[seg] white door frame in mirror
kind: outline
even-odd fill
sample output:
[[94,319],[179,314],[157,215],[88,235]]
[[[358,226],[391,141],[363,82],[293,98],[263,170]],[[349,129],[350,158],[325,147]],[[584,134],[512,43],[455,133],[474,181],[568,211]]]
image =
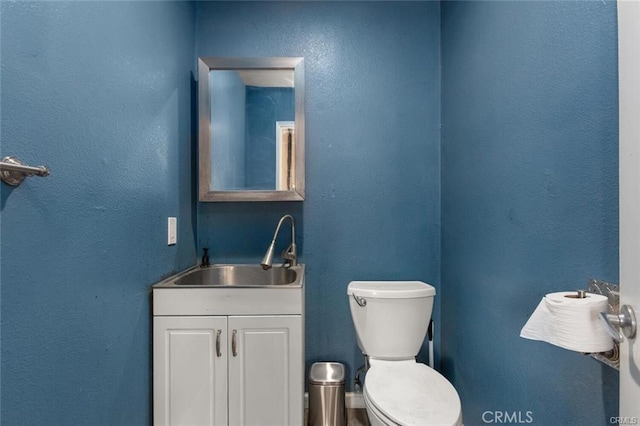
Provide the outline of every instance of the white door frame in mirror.
[[[295,167],[283,166],[290,160],[290,156],[295,156],[295,123],[291,121],[276,121],[276,181],[276,190],[285,190],[290,187],[295,187]],[[292,139],[290,147],[288,138]]]
[[[304,77],[304,59],[299,57],[236,58],[210,57],[200,57],[198,61],[198,71],[199,79],[198,83],[199,159],[199,200],[207,202],[234,201],[303,201],[305,196],[305,146]],[[295,122],[294,183],[292,188],[288,190],[236,190],[224,191],[214,190],[211,179],[211,155],[212,151],[211,130],[211,99],[209,83],[209,73],[213,70],[292,70],[294,74],[295,102]]]

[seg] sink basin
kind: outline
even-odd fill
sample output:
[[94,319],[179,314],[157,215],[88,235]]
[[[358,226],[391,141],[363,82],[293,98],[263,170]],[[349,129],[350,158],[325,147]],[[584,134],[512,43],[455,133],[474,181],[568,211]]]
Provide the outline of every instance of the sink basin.
[[215,264],[209,267],[203,268],[196,266],[170,277],[152,286],[153,290],[153,313],[157,316],[212,315],[301,315],[304,303],[305,264],[287,268],[276,266],[266,271],[258,264]]
[[303,273],[302,269],[302,265],[286,268],[281,266],[275,266],[267,271],[263,270],[261,266],[256,264],[227,264],[225,265],[213,265],[209,267],[202,268],[198,267],[178,276],[166,283],[168,286],[191,287],[263,287],[300,286]]

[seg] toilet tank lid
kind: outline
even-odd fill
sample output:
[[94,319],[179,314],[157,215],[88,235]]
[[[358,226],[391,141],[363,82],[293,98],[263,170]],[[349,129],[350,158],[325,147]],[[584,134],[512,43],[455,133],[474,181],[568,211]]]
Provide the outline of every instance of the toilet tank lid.
[[436,292],[434,287],[421,281],[353,281],[348,284],[347,293],[349,296],[354,295],[363,297],[387,299],[400,298],[410,298],[431,297],[435,296]]

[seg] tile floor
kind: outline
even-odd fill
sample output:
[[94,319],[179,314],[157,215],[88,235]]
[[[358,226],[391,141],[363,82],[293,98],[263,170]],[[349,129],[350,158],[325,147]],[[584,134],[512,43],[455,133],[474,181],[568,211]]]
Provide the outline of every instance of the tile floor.
[[366,413],[366,409],[361,408],[359,409],[347,409],[347,414],[348,422],[347,426],[369,426],[368,418]]

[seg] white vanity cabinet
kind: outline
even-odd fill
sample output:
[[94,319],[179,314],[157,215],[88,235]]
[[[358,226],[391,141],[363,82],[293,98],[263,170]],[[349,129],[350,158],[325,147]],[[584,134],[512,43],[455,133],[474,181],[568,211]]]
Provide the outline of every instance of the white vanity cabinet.
[[227,386],[228,378],[227,358],[228,354],[226,340],[224,344],[224,351],[216,352],[217,347],[222,345],[221,339],[227,335],[227,317],[200,317],[194,316],[176,317],[156,316],[153,320],[154,421],[154,425],[227,425]]
[[298,292],[276,289],[244,289],[154,288],[153,347],[153,381],[154,425],[277,426],[299,426],[303,425],[304,383],[303,290]]
[[[245,317],[229,317],[228,329],[231,336],[230,356],[228,365],[229,371],[228,395],[229,417],[229,425],[302,425],[303,409],[303,400],[299,397],[304,395],[303,380],[301,316],[275,316],[271,317],[247,316]],[[236,351],[233,350],[233,333],[236,333]]]

